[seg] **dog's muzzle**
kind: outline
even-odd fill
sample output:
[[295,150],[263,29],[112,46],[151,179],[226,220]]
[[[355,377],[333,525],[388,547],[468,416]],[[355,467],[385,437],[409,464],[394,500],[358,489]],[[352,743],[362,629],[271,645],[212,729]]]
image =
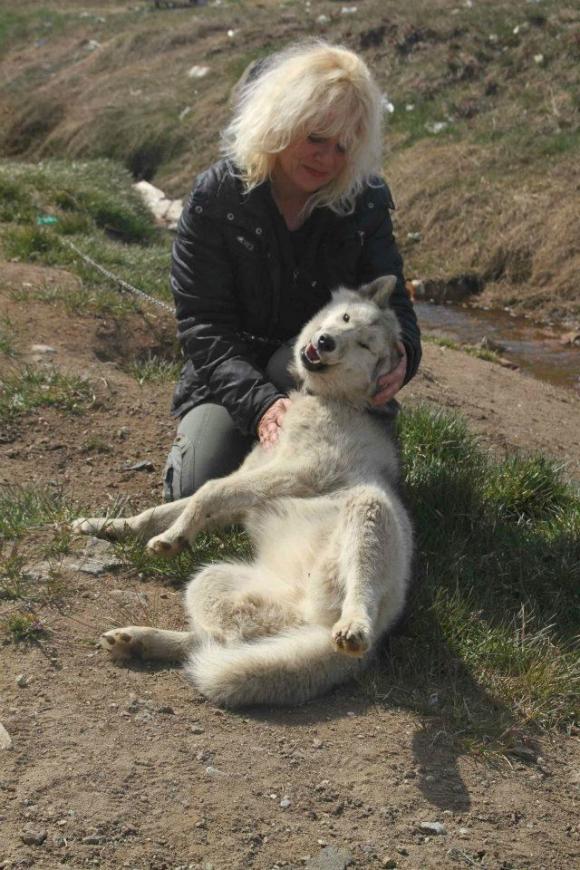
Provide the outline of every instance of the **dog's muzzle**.
[[318,337],[315,344],[311,342],[301,350],[301,360],[303,364],[308,371],[321,371],[328,366],[322,361],[321,352],[331,353],[336,347],[336,341],[329,335],[323,334]]

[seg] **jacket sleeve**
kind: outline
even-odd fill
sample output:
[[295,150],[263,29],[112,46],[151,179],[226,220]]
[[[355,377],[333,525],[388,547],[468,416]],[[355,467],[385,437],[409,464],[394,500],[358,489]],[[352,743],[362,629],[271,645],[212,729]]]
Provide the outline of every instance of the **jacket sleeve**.
[[214,401],[227,409],[239,429],[245,434],[255,435],[259,419],[271,404],[283,395],[265,376],[252,357],[249,344],[240,336],[239,303],[236,292],[234,271],[224,239],[223,230],[212,199],[212,191],[203,190],[199,184],[194,190],[182,213],[172,254],[171,284],[175,302],[179,337],[185,356],[190,359],[197,373],[203,378]]
[[[397,283],[390,300],[401,326],[403,343],[407,353],[407,370],[404,383],[408,383],[416,374],[422,354],[420,331],[412,302],[405,288],[403,269],[403,262],[394,237],[390,209],[394,207],[390,192],[386,184],[382,181],[380,186],[369,188],[364,196],[366,212],[363,251],[359,267],[359,279],[361,283],[367,283],[382,275],[397,275]],[[368,213],[372,214],[372,221],[367,218]]]

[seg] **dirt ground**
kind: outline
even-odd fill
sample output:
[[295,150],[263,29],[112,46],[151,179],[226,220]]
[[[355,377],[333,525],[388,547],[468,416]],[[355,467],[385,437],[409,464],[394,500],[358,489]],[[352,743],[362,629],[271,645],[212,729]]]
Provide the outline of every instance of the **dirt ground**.
[[[94,577],[67,562],[62,565],[69,594],[60,608],[48,608],[42,615],[51,632],[37,645],[4,644],[1,648],[1,720],[13,744],[0,752],[0,868],[32,867],[187,868],[362,867],[424,868],[474,866],[485,868],[571,868],[576,866],[580,829],[577,816],[580,758],[577,735],[546,737],[520,757],[484,759],[460,752],[435,715],[425,719],[385,698],[371,700],[353,684],[297,709],[226,712],[213,708],[192,690],[179,670],[138,665],[115,667],[93,645],[100,632],[117,624],[151,622],[168,627],[181,624],[180,590],[154,581],[116,575],[114,568]],[[169,412],[170,386],[141,386],[122,370],[123,357],[140,352],[173,333],[173,323],[156,322],[156,334],[136,315],[121,334],[107,319],[69,316],[57,304],[16,302],[11,291],[77,280],[59,271],[18,264],[0,264],[0,305],[13,324],[17,347],[25,357],[34,343],[54,347],[50,359],[59,369],[89,377],[96,401],[83,416],[71,417],[51,409],[21,417],[0,438],[0,483],[62,487],[65,496],[101,510],[126,495],[135,509],[160,500],[160,476],[175,427]],[[427,344],[421,372],[401,397],[409,405],[420,401],[458,410],[491,448],[541,450],[565,462],[572,477],[580,471],[580,405],[575,395],[459,352]],[[46,531],[40,530],[22,541],[19,552],[34,560]],[[92,453],[86,446],[98,436],[110,452]],[[153,471],[127,469],[142,460],[152,463]],[[420,825],[439,822],[438,833]]]

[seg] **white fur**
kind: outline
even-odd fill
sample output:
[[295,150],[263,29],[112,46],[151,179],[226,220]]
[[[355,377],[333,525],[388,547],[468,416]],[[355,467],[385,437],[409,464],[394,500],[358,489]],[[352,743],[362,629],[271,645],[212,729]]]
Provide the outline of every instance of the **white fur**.
[[[92,519],[75,521],[76,531],[117,537],[131,532],[149,539],[148,549],[169,556],[191,543],[202,528],[243,519],[256,551],[252,563],[214,563],[197,573],[186,588],[185,603],[191,631],[179,633],[144,627],[129,627],[108,632],[101,641],[116,657],[139,655],[148,658],[187,660],[186,670],[196,687],[215,703],[235,706],[252,703],[293,704],[304,702],[361,671],[380,639],[402,614],[409,580],[412,546],[412,525],[396,491],[399,461],[385,422],[366,410],[378,375],[396,364],[395,345],[399,337],[398,322],[386,303],[395,281],[389,276],[355,292],[341,289],[304,329],[296,344],[295,367],[304,387],[293,395],[276,448],[269,450],[257,445],[237,472],[205,484],[192,498],[151,509],[135,517],[120,520]],[[321,365],[305,365],[302,349],[319,345]]]

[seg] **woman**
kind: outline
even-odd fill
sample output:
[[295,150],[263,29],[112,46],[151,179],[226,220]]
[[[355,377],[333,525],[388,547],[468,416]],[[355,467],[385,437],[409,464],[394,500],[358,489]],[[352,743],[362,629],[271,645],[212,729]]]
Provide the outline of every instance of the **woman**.
[[182,214],[174,247],[171,279],[181,343],[186,360],[174,397],[173,413],[181,419],[165,471],[165,498],[171,500],[190,495],[207,479],[223,476],[238,467],[257,436],[266,448],[274,444],[290,401],[287,394],[293,385],[287,370],[292,341],[306,321],[329,300],[331,290],[340,285],[355,287],[386,273],[399,276],[391,301],[402,327],[401,360],[394,370],[379,380],[372,410],[392,420],[398,407],[392,398],[417,370],[421,354],[420,336],[413,308],[405,291],[401,257],[394,241],[389,210],[394,207],[387,185],[379,178],[382,142],[380,93],[364,62],[350,50],[320,42],[295,45],[261,63],[240,89],[234,117],[223,135],[225,158],[200,175]]

